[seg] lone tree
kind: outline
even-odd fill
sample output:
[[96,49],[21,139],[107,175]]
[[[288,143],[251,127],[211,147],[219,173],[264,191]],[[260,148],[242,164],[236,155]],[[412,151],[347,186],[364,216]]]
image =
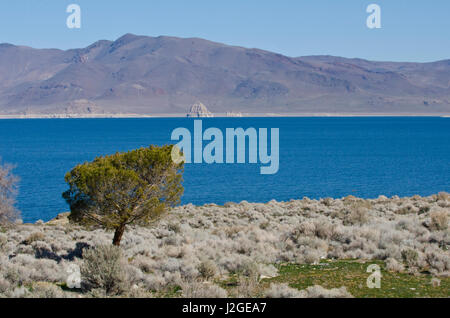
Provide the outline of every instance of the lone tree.
[[2,165],[0,161],[0,224],[4,224],[11,223],[18,219],[20,215],[19,211],[14,207],[15,200],[17,192],[17,186],[18,178],[11,173],[13,166],[6,164]]
[[115,230],[113,244],[119,247],[126,225],[135,224],[145,225],[158,218],[166,209],[179,203],[183,190],[182,181],[183,163],[174,163],[171,156],[172,144],[160,147],[154,146],[139,149],[124,153],[117,153],[113,155],[98,157],[92,162],[88,162],[78,165],[65,175],[65,180],[69,185],[70,189],[63,193],[63,197],[70,206],[71,212],[69,220],[80,224],[103,227],[108,230]]

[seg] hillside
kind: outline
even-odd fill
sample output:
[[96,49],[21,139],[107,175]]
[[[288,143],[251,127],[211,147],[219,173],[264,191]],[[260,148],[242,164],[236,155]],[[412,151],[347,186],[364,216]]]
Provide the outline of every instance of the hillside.
[[212,113],[232,111],[251,113],[413,113],[450,113],[450,60],[427,63],[408,63],[378,62],[329,56],[289,57],[267,51],[231,46],[196,38],[150,37],[127,34],[114,41],[101,40],[85,48],[68,50],[48,49],[36,49],[8,44],[0,44],[0,114],[88,114],[92,113],[185,114],[194,102],[202,101]]

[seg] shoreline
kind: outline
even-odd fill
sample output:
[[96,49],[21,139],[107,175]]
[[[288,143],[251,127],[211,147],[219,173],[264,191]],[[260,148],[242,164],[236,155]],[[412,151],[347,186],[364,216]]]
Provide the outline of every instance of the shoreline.
[[[329,117],[333,118],[342,117],[433,117],[450,118],[450,113],[243,113],[242,116],[227,116],[226,113],[216,113],[214,117],[208,117],[211,118],[281,118],[291,117],[295,118],[308,117]],[[136,118],[187,118],[186,114],[173,113],[149,114],[144,114],[122,113],[114,114],[109,114],[29,114],[25,115],[15,114],[0,114],[0,119],[97,119],[117,118],[115,119]],[[197,117],[200,118],[207,118],[205,117]]]
[[[349,195],[341,197],[328,197],[312,198],[308,197],[298,198],[293,198],[286,200],[277,200],[273,199],[265,202],[258,202],[243,200],[239,202],[230,201],[223,204],[219,204],[212,202],[201,204],[187,203],[181,204],[173,208],[174,209],[199,208],[197,209],[208,208],[222,208],[227,206],[254,205],[288,204],[294,202],[301,202],[305,200],[311,202],[334,201],[351,200],[372,202],[381,201],[399,201],[429,199],[435,196],[444,196],[448,194],[445,190],[428,195],[420,195],[418,194],[402,196],[397,195],[387,196],[383,194],[380,194],[376,197],[370,197],[366,198]],[[71,214],[70,209],[57,214],[46,221],[39,219],[33,222],[24,222],[19,224],[26,225],[36,225],[41,221],[46,224],[60,223],[62,219],[64,223],[68,223],[68,216]]]

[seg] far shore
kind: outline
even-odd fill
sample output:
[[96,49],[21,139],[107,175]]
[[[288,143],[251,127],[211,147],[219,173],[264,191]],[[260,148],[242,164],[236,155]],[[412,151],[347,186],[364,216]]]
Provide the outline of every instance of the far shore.
[[[244,113],[240,116],[229,116],[225,113],[215,113],[214,116],[220,118],[227,117],[231,118],[252,117],[266,117],[270,118],[281,117],[437,117],[450,118],[450,113]],[[85,119],[94,118],[186,118],[186,113],[161,113],[155,114],[111,113],[102,113],[100,114],[0,114],[0,119],[63,119],[74,118],[78,119],[87,118]]]

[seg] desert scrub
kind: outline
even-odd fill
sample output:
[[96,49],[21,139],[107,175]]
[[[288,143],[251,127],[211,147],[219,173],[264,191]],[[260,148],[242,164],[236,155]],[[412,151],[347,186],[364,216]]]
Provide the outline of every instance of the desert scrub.
[[369,219],[369,210],[371,206],[370,202],[361,200],[348,200],[344,202],[346,202],[347,206],[347,211],[346,215],[344,219],[344,224],[357,225],[361,225],[366,223]]
[[189,298],[224,298],[228,297],[227,291],[219,286],[212,283],[206,282],[199,282],[193,281],[195,282],[184,282],[181,286],[182,293],[182,297]]
[[40,232],[35,232],[31,234],[23,241],[23,244],[27,245],[31,245],[33,242],[40,241],[44,241],[45,239],[45,234],[44,234]]
[[334,201],[332,198],[326,197],[328,198],[324,198],[320,200],[322,204],[323,202],[323,204],[328,207],[333,206],[331,205],[335,202]]
[[29,293],[26,293],[25,297],[30,298],[66,298],[67,296],[60,287],[54,284],[43,282],[37,282],[32,284],[30,288]]
[[4,225],[3,226],[12,224],[20,218],[20,213],[14,206],[17,193],[17,188],[18,178],[12,172],[14,166],[7,164],[2,164],[0,160],[0,225]]
[[123,257],[120,247],[105,245],[89,249],[84,250],[83,255],[83,263],[80,269],[83,284],[85,289],[91,290],[100,289],[104,291],[106,295],[118,295],[124,292],[128,288],[126,273],[124,267],[127,265]]
[[0,253],[3,249],[3,248],[6,244],[8,242],[8,238],[6,234],[2,233],[0,233]]
[[269,288],[264,292],[264,296],[267,298],[306,298],[306,293],[302,292],[297,289],[290,287],[289,287],[287,283],[279,283],[277,284],[271,284]]
[[345,286],[343,286],[339,288],[335,288],[327,289],[319,285],[315,285],[309,287],[305,290],[308,298],[353,298],[353,297],[347,290]]
[[432,278],[430,283],[431,283],[432,286],[436,288],[440,286],[441,282],[440,280],[436,278]]
[[212,261],[210,260],[203,260],[198,266],[198,270],[202,278],[207,279],[207,280],[212,278],[217,275],[218,271],[217,265]]
[[[443,297],[448,295],[448,278],[450,270],[450,259],[448,230],[431,229],[431,212],[444,210],[437,204],[447,202],[432,196],[408,198],[379,198],[371,200],[363,200],[355,198],[337,199],[327,203],[316,200],[307,199],[284,202],[230,204],[226,207],[185,205],[174,208],[158,222],[151,226],[129,225],[121,241],[123,268],[125,283],[121,297],[151,293],[157,296],[178,297],[182,294],[181,287],[184,282],[210,282],[227,290],[229,296],[250,295],[247,297],[261,297],[271,283],[288,283],[289,287],[304,290],[318,284],[328,290],[345,286],[348,292],[356,297],[413,297],[418,296]],[[58,224],[51,226],[47,223],[42,225],[18,224],[7,228],[0,251],[0,281],[5,294],[21,295],[21,290],[15,290],[19,285],[29,286],[38,281],[59,284],[67,279],[66,267],[73,263],[83,267],[83,252],[98,246],[110,245],[114,234],[100,229],[92,230],[66,223],[67,216],[61,216]],[[382,286],[390,286],[388,290],[365,290],[366,268],[371,263],[379,264],[383,270]],[[345,221],[353,203],[368,209],[369,219],[366,223]],[[92,287],[91,292],[72,291],[76,297],[109,297],[103,287]],[[411,249],[417,252],[417,260],[412,262],[415,276],[409,274],[408,261],[404,263],[401,252]],[[400,215],[395,212],[407,204],[416,207],[429,206],[429,211]],[[28,245],[23,242],[35,232],[45,233],[45,238],[34,240]],[[433,276],[441,280],[441,286],[433,289],[430,282]],[[287,268],[292,268],[292,273],[288,274]]]
[[401,252],[402,258],[404,262],[409,268],[413,268],[418,266],[418,256],[419,256],[418,252],[412,249],[406,249]]
[[230,291],[229,293],[232,297],[239,298],[248,298],[259,297],[261,294],[261,288],[257,279],[254,277],[238,276],[236,282],[236,283]]
[[327,289],[321,286],[317,285],[311,286],[303,290],[298,290],[294,288],[290,287],[285,283],[280,283],[278,284],[271,284],[269,289],[264,292],[264,296],[267,298],[352,298],[353,296],[347,291],[346,287]]
[[430,215],[431,222],[430,223],[430,229],[434,231],[446,230],[448,227],[449,217],[449,213],[447,210],[443,209],[439,209],[431,212]]
[[450,194],[446,192],[439,192],[436,196],[436,200],[439,201],[450,201]]
[[402,272],[404,271],[404,267],[403,263],[397,261],[396,259],[392,258],[388,258],[386,261],[386,270],[390,271],[391,272],[398,272],[396,273]]

